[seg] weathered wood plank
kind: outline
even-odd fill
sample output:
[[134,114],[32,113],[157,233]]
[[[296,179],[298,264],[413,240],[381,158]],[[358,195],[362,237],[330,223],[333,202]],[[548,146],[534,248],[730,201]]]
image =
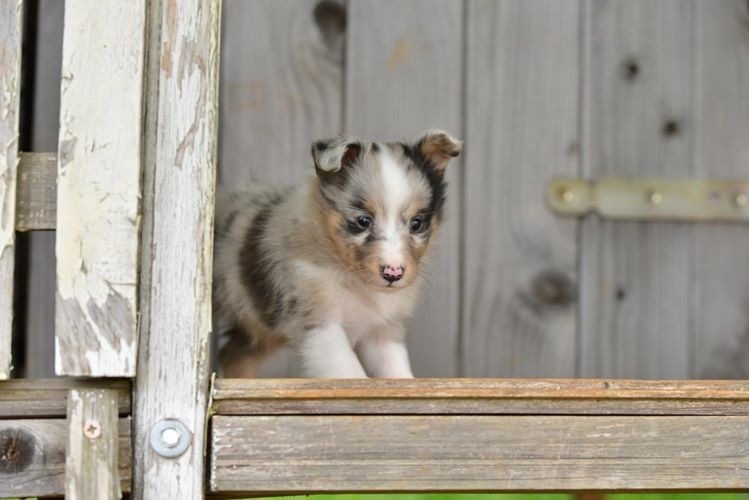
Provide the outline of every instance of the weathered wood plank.
[[[62,496],[65,492],[65,469],[66,459],[65,452],[68,439],[68,426],[65,419],[0,420],[0,497],[23,497]],[[123,493],[130,490],[131,437],[129,417],[119,420],[118,458],[120,483]]]
[[[345,131],[349,134],[370,139],[393,140],[415,140],[421,131],[432,128],[446,129],[462,140],[462,46],[463,28],[461,3],[448,0],[419,0],[408,2],[393,0],[374,2],[351,0],[348,4],[348,28],[351,35],[347,38]],[[460,304],[460,221],[462,200],[461,185],[462,159],[458,158],[448,166],[447,180],[452,184],[448,191],[444,223],[433,245],[429,275],[420,303],[407,325],[409,353],[414,373],[418,376],[459,376],[456,350],[458,343]]]
[[[209,341],[211,329],[211,294],[214,204],[218,117],[218,68],[221,0],[153,0],[149,2],[148,54],[143,213],[144,219],[141,267],[139,361],[134,400],[135,436],[133,498],[201,498],[205,488],[204,453],[209,384]],[[149,446],[149,434],[153,425],[166,418],[178,418],[192,434],[189,448],[178,458],[162,458]]]
[[553,217],[548,211],[541,196],[546,183],[554,176],[574,176],[578,173],[580,141],[578,84],[581,65],[579,50],[579,2],[572,0],[518,0],[502,1],[482,0],[467,3],[467,60],[464,235],[463,255],[464,265],[462,364],[464,376],[574,376],[576,352],[576,222]]
[[131,410],[130,399],[130,380],[118,379],[87,380],[82,379],[56,378],[54,379],[14,379],[6,381],[0,383],[0,419],[17,418],[43,418],[66,417],[68,393],[72,390],[83,391],[98,388],[116,392],[118,396],[118,411],[121,416],[129,415]]
[[71,389],[68,396],[67,422],[68,426],[68,445],[66,450],[65,489],[65,498],[69,500],[83,500],[94,499],[109,500],[118,499],[122,496],[118,471],[118,392],[108,389]]
[[[325,7],[316,12],[317,0],[231,0],[224,2],[221,77],[221,131],[218,183],[221,190],[238,190],[252,183],[297,183],[313,174],[310,159],[310,145],[314,140],[339,134],[342,130],[344,40],[346,20],[342,3],[327,2]],[[301,374],[289,352],[283,352],[270,358],[260,371],[259,376],[292,376]]]
[[256,380],[220,379],[215,382],[213,394],[213,412],[224,415],[319,414],[530,414],[648,415],[749,415],[749,384],[718,381],[703,382],[691,381],[565,380],[435,379],[420,379],[412,381],[366,380]]
[[[692,81],[691,57],[694,35],[694,2],[675,0],[652,2],[645,0],[622,1],[586,1],[586,43],[584,176],[590,178],[606,176],[627,177],[691,177],[691,153],[694,140],[691,111]],[[591,216],[582,223],[581,239],[580,376],[591,377],[684,378],[689,375],[690,308],[695,307],[688,296],[692,277],[688,271],[692,250],[691,227],[685,224],[608,222]]]
[[57,197],[57,153],[21,153],[18,167],[16,211],[16,231],[22,232],[37,230],[52,230],[56,229]]
[[642,490],[738,489],[749,487],[749,463],[745,438],[749,417],[452,416],[325,416],[300,418],[296,416],[248,417],[214,416],[212,430],[211,491],[236,493],[276,492],[299,493],[360,491],[383,492],[409,491]]
[[[747,96],[749,77],[749,6],[744,0],[724,0],[717,2],[695,2],[695,45],[692,51],[694,59],[694,119],[690,121],[694,130],[694,173],[696,177],[746,178],[749,143],[746,139],[749,128],[749,100]],[[693,346],[691,378],[749,378],[749,274],[746,270],[749,259],[749,235],[746,229],[733,226],[696,226],[693,231],[692,295]]]
[[[134,376],[136,355],[136,308],[138,245],[140,224],[141,160],[145,15],[145,0],[122,2],[118,0],[84,0],[66,4],[62,72],[57,206],[56,273],[57,278],[55,326],[56,334],[56,374],[73,376]],[[101,75],[106,75],[107,85],[101,85]]]
[[18,147],[21,68],[22,19],[23,1],[5,1],[0,8],[0,83],[2,87],[0,94],[0,380],[9,378],[12,367],[11,350],[11,342],[13,322],[13,294],[15,251],[15,225],[16,181],[18,158]]

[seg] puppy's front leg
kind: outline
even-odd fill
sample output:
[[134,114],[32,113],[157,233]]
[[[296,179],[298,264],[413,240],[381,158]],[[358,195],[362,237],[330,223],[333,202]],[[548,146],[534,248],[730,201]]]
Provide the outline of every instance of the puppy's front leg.
[[305,375],[309,377],[324,378],[367,378],[364,370],[356,355],[344,330],[340,324],[333,323],[307,330],[301,340],[298,349]]
[[414,378],[411,369],[407,350],[404,342],[405,332],[404,326],[400,324],[395,324],[372,332],[361,340],[358,346],[358,351],[362,362],[371,376],[381,378]]

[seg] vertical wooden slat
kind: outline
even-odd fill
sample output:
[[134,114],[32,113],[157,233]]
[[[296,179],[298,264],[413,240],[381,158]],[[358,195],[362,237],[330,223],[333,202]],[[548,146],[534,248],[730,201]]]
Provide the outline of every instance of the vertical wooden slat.
[[466,376],[573,376],[575,369],[576,222],[555,218],[545,207],[541,196],[545,185],[554,175],[577,175],[580,141],[578,128],[579,42],[579,2],[572,0],[485,0],[468,2],[465,173],[464,251],[465,273],[463,329],[463,362]]
[[14,269],[16,177],[18,161],[19,109],[20,104],[22,16],[23,1],[4,1],[0,7],[0,82],[2,90],[0,92],[0,380],[9,378],[12,366],[11,353],[11,341],[13,321],[13,291]]
[[111,389],[71,389],[68,395],[68,444],[66,452],[66,472],[65,491],[67,500],[86,500],[90,499],[109,500],[121,498],[120,481],[118,466],[118,392]]
[[86,376],[131,376],[135,375],[137,270],[140,215],[141,138],[145,21],[145,0],[122,2],[118,0],[82,0],[66,4],[62,71],[58,178],[56,255],[57,259],[56,332],[56,372],[61,375]]
[[[586,177],[614,176],[689,177],[692,173],[690,154],[694,137],[691,109],[691,53],[693,49],[693,2],[680,0],[632,1],[597,0],[587,2],[587,34],[584,173]],[[685,224],[608,222],[591,216],[581,226],[581,375],[588,377],[683,378],[688,376],[689,348],[689,301],[691,227]]]
[[[317,11],[318,25],[314,14],[318,0],[233,0],[224,2],[221,77],[221,129],[218,189],[227,191],[241,189],[251,182],[268,183],[297,183],[311,175],[310,146],[314,140],[339,134],[342,128],[343,74],[343,42],[345,35],[345,12],[341,4],[333,3]],[[260,371],[260,376],[295,376],[294,367],[298,365],[286,352],[270,358]]]
[[[695,64],[694,173],[696,177],[748,178],[749,170],[749,5],[745,0],[696,2],[696,34],[694,52]],[[694,230],[692,315],[694,323],[694,366],[689,376],[699,378],[749,378],[749,266],[749,229],[734,225],[699,225]]]
[[[348,4],[348,28],[346,70],[345,128],[347,133],[367,139],[392,140],[405,139],[414,140],[419,132],[431,128],[442,128],[461,138],[463,8],[460,2],[449,0],[420,0],[408,2],[393,0],[374,2],[351,0]],[[460,270],[459,266],[461,187],[462,159],[452,161],[448,169],[448,180],[451,184],[447,194],[446,221],[434,244],[430,275],[419,307],[407,325],[410,356],[416,376],[458,376],[456,349],[458,342],[460,291]]]
[[[208,345],[211,328],[211,291],[213,222],[217,141],[219,33],[221,1],[213,0],[150,0],[149,5],[145,163],[144,188],[144,219],[140,298],[140,327],[139,360],[134,399],[135,437],[133,499],[170,498],[189,499],[202,498],[204,489],[204,449],[209,379]],[[149,445],[149,434],[155,423],[168,418],[178,418],[191,433],[190,446],[179,457],[165,458],[157,454]]]

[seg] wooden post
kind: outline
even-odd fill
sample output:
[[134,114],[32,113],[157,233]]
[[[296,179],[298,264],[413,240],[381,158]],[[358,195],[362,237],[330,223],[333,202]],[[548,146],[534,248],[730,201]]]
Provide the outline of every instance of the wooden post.
[[18,158],[18,134],[20,83],[20,72],[23,1],[4,1],[0,6],[0,91],[0,380],[9,378],[11,369],[11,341],[13,318],[13,287],[14,265],[16,181]]
[[[203,498],[205,484],[204,459],[205,431],[209,381],[209,339],[211,328],[211,291],[214,202],[217,138],[219,35],[221,1],[216,0],[149,0],[146,126],[141,284],[140,291],[140,344],[134,403],[135,433],[133,498]],[[153,427],[175,419],[183,426],[177,437],[176,449],[185,441],[188,446],[181,454],[156,453],[151,438]],[[156,433],[156,441],[168,436]]]
[[86,500],[90,499],[105,500],[121,498],[120,481],[118,470],[118,392],[111,389],[71,389],[68,396],[68,445],[66,453],[66,500]]
[[136,307],[141,165],[143,69],[144,62],[145,0],[122,2],[118,0],[80,0],[66,5],[62,68],[57,210],[56,369],[58,375],[87,376],[134,376],[136,349]]

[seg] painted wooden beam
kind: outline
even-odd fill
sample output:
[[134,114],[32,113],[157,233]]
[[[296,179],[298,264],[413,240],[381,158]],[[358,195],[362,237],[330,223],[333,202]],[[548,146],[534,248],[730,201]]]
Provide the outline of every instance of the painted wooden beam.
[[13,291],[15,248],[15,224],[16,182],[18,158],[19,118],[21,71],[22,19],[23,1],[4,1],[0,7],[0,86],[2,90],[0,94],[0,380],[9,378],[12,367],[11,350],[11,343],[13,320]]
[[66,5],[63,50],[58,170],[56,265],[57,276],[55,325],[56,333],[56,374],[71,376],[135,376],[137,306],[138,246],[140,219],[144,55],[145,51],[145,0],[122,2],[118,0],[82,0]]
[[66,464],[65,475],[66,479],[65,498],[69,500],[86,500],[90,499],[111,500],[118,499],[122,496],[118,471],[118,392],[110,389],[71,389],[69,393],[67,418],[68,428],[68,445],[66,451]]
[[[221,1],[213,0],[151,0],[149,4],[148,58],[144,187],[144,215],[140,299],[140,333],[139,360],[134,401],[135,434],[133,498],[202,498],[205,487],[204,453],[209,386],[209,344],[211,329],[211,297],[214,205],[218,120],[218,73]],[[149,441],[152,427],[166,419],[178,419],[185,427],[188,448],[179,456],[167,457],[156,452]]]

